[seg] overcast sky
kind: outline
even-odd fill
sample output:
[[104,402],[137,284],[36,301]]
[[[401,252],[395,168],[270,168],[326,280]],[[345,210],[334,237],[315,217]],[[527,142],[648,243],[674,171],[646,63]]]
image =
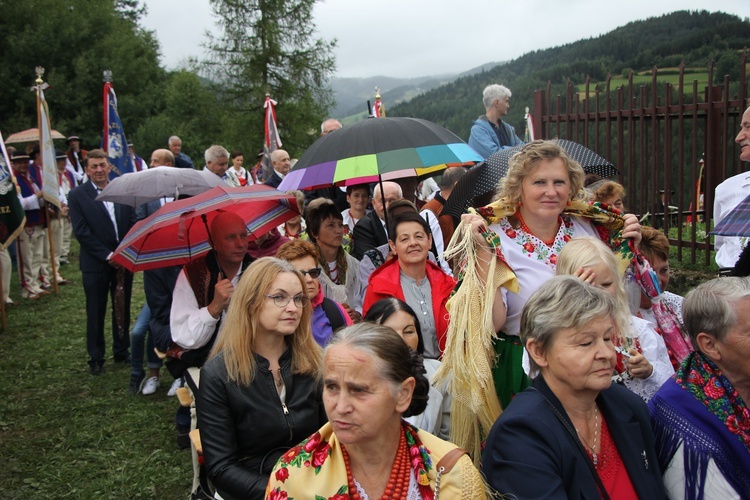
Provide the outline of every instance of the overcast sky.
[[[750,18],[750,0],[628,0],[621,2],[594,0],[548,0],[504,2],[497,0],[380,0],[368,2],[361,0],[326,0],[315,5],[314,21],[321,36],[328,39],[337,38],[338,46],[335,50],[338,77],[366,77],[373,76],[414,77],[466,71],[488,62],[511,60],[533,50],[544,49],[606,33],[629,22],[681,10],[700,10],[721,11]],[[171,70],[191,56],[204,57],[203,41],[205,32],[217,29],[208,0],[145,0],[149,12],[141,22],[147,29],[155,30],[161,45],[163,63]]]

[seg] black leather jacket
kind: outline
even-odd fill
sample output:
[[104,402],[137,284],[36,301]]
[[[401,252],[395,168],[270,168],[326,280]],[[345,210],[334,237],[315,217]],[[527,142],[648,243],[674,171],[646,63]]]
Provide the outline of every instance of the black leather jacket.
[[223,498],[263,499],[270,472],[282,454],[316,431],[327,421],[316,380],[312,376],[291,374],[291,350],[287,349],[279,361],[282,376],[286,389],[286,404],[282,406],[267,359],[255,354],[258,371],[249,387],[228,380],[223,355],[219,355],[206,363],[201,370],[200,387],[196,405],[205,465],[210,478]]

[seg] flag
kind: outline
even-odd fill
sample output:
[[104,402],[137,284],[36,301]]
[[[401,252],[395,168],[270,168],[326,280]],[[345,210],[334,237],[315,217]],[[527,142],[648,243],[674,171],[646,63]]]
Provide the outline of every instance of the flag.
[[51,133],[51,129],[48,106],[45,99],[43,90],[41,86],[37,86],[37,95],[39,130],[39,146],[40,151],[37,160],[41,159],[42,171],[42,192],[45,200],[61,209],[61,201],[59,197],[59,178],[57,170],[57,166],[56,153]]
[[0,249],[5,249],[11,244],[24,228],[26,220],[24,211],[18,198],[17,191],[11,173],[9,158],[1,134],[0,137],[0,147],[1,151],[0,160]]
[[271,161],[271,153],[277,149],[282,145],[277,128],[275,107],[277,104],[267,93],[265,101],[263,106],[265,110],[264,129],[264,156],[262,162],[262,166],[264,175],[264,179],[268,179],[272,173],[273,167]]
[[526,128],[525,126],[524,142],[530,142],[535,140],[535,136],[533,123],[533,119],[529,112],[529,108],[527,106],[525,116]]
[[375,101],[372,112],[372,116],[376,118],[382,117],[386,117],[385,111],[385,107],[381,100],[380,92],[378,87],[376,87]]
[[110,179],[135,171],[132,159],[128,152],[128,144],[121,121],[118,114],[116,95],[111,83],[107,81],[104,85],[104,127],[102,137],[102,149],[108,154],[109,160],[112,165],[112,169],[110,173]]

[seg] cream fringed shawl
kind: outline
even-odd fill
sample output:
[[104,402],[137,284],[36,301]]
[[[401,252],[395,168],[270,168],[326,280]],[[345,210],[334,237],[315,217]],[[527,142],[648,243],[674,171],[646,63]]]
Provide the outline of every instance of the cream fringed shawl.
[[[461,221],[444,253],[444,259],[459,262],[458,283],[447,305],[450,321],[441,366],[435,375],[434,385],[448,382],[453,400],[451,411],[451,441],[461,448],[469,451],[477,465],[481,456],[481,445],[502,410],[493,381],[492,371],[495,357],[493,342],[497,338],[492,319],[494,301],[498,288],[503,287],[512,292],[518,292],[519,286],[515,275],[504,260],[498,235],[489,229],[483,235],[497,257],[489,261],[487,282],[478,273],[478,258],[470,226]],[[593,205],[573,200],[564,213],[590,218],[602,238],[619,254],[623,271],[633,257],[626,243],[618,236],[624,224],[622,217],[597,203]],[[484,207],[469,212],[483,216],[489,226],[516,212],[503,199]]]

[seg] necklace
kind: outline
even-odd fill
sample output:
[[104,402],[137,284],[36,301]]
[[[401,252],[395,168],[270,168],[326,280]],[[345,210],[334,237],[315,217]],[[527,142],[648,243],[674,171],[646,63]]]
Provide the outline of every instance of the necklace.
[[593,441],[593,445],[589,445],[589,444],[583,437],[576,427],[576,431],[579,437],[590,451],[592,456],[592,460],[594,465],[598,465],[598,455],[595,450],[597,445],[597,441],[599,426],[599,415],[598,408],[599,407],[595,406],[595,428]]
[[554,244],[559,228],[562,223],[562,217],[558,216],[557,224],[557,228],[553,237],[549,240],[543,240],[534,234],[525,222],[519,210],[515,214],[520,224],[520,228],[526,233],[535,236],[547,246],[550,247]]
[[[411,472],[410,463],[404,429],[402,425],[398,448],[387,484],[385,490],[381,499],[405,500],[407,497]],[[362,500],[351,470],[350,458],[344,446],[342,444],[342,453],[345,464],[347,475],[349,499],[353,500]]]

